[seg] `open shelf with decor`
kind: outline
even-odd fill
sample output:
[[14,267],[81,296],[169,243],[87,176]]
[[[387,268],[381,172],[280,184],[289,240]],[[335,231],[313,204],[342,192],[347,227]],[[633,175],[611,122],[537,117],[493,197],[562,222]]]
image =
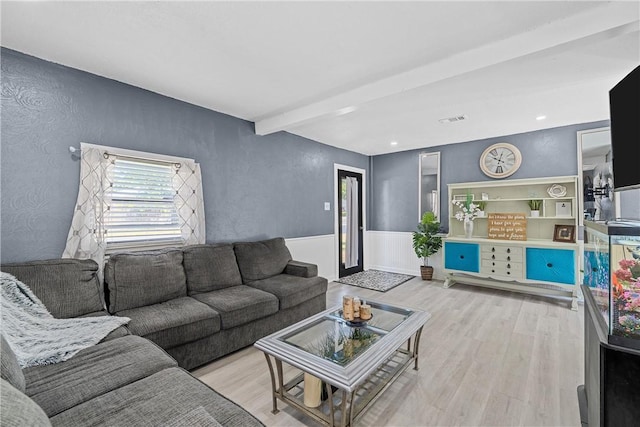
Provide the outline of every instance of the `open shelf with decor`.
[[[457,281],[472,284],[529,293],[571,297],[571,309],[577,309],[578,253],[576,234],[578,227],[577,202],[577,176],[564,176],[527,179],[457,183],[448,185],[449,206],[449,234],[444,240],[444,267],[447,277],[444,287],[448,287]],[[472,221],[465,221],[465,211],[467,218],[472,217]],[[532,213],[533,208],[538,208],[538,213]],[[482,211],[478,216],[479,204]]]

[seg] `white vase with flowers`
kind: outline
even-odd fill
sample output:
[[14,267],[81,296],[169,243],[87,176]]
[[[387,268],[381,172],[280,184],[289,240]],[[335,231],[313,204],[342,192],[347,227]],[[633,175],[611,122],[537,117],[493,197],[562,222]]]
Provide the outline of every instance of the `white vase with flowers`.
[[473,196],[467,191],[466,201],[454,200],[451,202],[456,206],[461,209],[455,213],[454,216],[456,219],[464,223],[465,238],[471,238],[473,234],[473,224],[474,219],[478,217],[478,215],[481,210],[478,205],[473,202]]

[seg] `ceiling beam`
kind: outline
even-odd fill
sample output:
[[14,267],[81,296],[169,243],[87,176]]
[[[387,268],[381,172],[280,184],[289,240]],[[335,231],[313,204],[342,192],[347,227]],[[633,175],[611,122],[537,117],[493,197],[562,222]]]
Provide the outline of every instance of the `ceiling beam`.
[[255,132],[259,135],[266,135],[291,128],[330,114],[341,115],[354,111],[363,104],[467,73],[533,54],[560,49],[563,50],[608,39],[639,30],[640,24],[633,2],[611,2],[561,20],[552,22],[548,24],[503,40],[460,53],[429,64],[408,70],[346,91],[338,95],[329,97],[285,112],[264,117],[255,122]]

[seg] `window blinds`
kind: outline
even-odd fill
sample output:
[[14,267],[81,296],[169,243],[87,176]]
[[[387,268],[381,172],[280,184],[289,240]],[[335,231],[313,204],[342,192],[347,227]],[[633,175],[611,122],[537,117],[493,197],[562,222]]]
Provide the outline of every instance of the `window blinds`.
[[108,186],[105,190],[104,202],[106,206],[104,219],[105,239],[108,251],[144,246],[157,247],[183,243],[180,218],[174,200],[176,193],[173,187],[173,179],[180,164],[155,163],[151,161],[116,158],[108,169],[106,175]]

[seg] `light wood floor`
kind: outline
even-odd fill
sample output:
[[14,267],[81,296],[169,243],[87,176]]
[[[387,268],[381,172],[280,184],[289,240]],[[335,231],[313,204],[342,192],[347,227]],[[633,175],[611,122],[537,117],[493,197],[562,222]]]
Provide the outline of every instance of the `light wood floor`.
[[[423,331],[420,346],[420,371],[408,369],[355,424],[362,426],[580,426],[576,387],[583,382],[583,306],[576,312],[570,310],[566,300],[539,297],[458,284],[443,290],[441,282],[424,282],[416,278],[385,293],[377,292],[330,282],[327,297],[327,307],[341,304],[342,295],[349,294],[380,301],[423,309],[433,314]],[[253,348],[247,348],[194,371],[196,376],[252,413],[268,426],[317,426],[316,422],[282,402],[278,403],[280,412],[274,416],[271,412],[270,379],[264,355]]]

